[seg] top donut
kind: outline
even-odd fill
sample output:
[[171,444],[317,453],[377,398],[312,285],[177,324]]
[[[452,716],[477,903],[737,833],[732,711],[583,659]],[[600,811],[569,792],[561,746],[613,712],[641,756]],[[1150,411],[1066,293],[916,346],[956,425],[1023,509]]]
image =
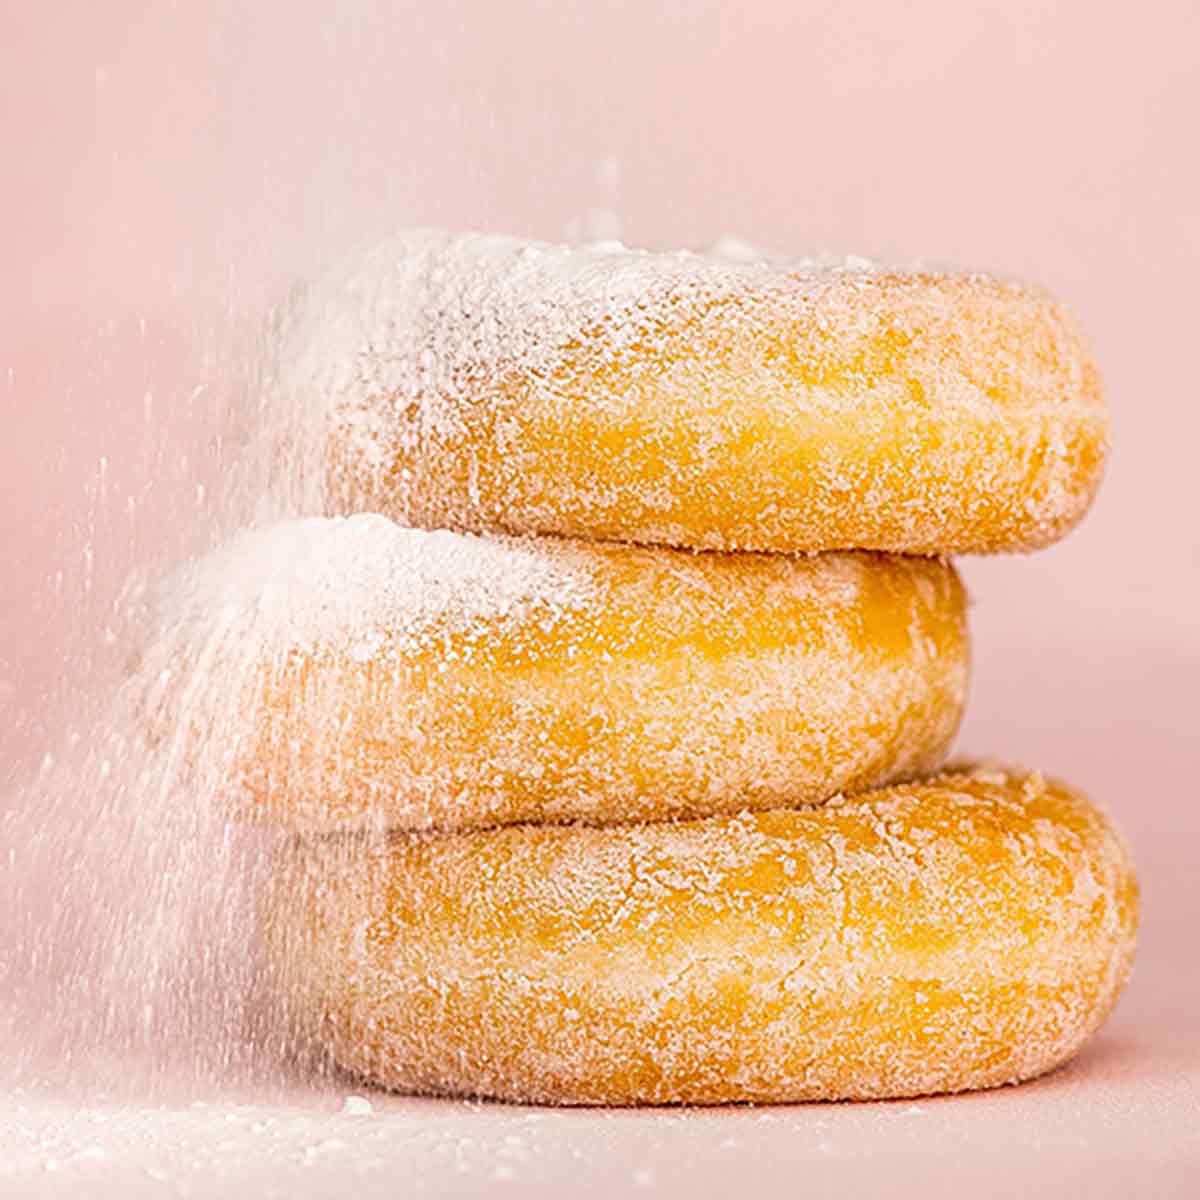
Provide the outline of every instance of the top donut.
[[550,534],[696,548],[802,552],[860,549],[922,554],[1002,552],[1045,547],[1083,516],[1099,482],[1108,445],[1108,420],[1095,367],[1073,321],[1042,291],[978,274],[903,273],[866,266],[733,260],[712,255],[634,251],[612,243],[567,248],[505,237],[409,231],[356,257],[293,296],[274,321],[264,392],[272,460],[292,511],[342,513],[369,510],[421,527]]

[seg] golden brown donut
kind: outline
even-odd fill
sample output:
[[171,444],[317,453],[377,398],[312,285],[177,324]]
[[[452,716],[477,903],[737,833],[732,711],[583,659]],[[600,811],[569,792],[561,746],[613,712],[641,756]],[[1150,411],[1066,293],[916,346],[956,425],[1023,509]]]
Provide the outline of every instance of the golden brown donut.
[[[857,553],[809,558],[688,552],[542,539],[502,539],[400,528],[382,516],[298,520],[246,535],[185,571],[166,592],[157,619],[164,632],[142,676],[153,683],[143,708],[157,735],[189,742],[198,761],[214,736],[238,766],[226,787],[240,811],[314,832],[367,826],[460,828],[526,821],[616,821],[707,815],[822,801],[835,792],[912,776],[940,765],[962,714],[969,666],[964,593],[954,568],[945,562]],[[199,693],[187,663],[204,662]]]
[[1136,932],[1137,888],[1123,845],[1102,814],[1077,792],[1035,774],[977,770],[865,794],[817,808],[623,827],[523,826],[461,834],[340,838],[295,845],[269,905],[267,944],[277,984],[305,1041],[375,1084],[405,1091],[567,1104],[772,1102],[908,1096],[1009,1084],[1048,1071],[1075,1053],[1107,1015],[1128,972]]
[[417,230],[351,259],[293,299],[276,317],[264,382],[268,452],[292,513],[382,511],[408,524],[479,531],[552,534],[699,548],[802,552],[857,549],[926,554],[1025,550],[1056,541],[1082,517],[1098,485],[1108,445],[1108,421],[1094,364],[1072,320],[1041,290],[988,277],[723,259],[708,255],[635,252],[614,243],[566,248],[508,238]]

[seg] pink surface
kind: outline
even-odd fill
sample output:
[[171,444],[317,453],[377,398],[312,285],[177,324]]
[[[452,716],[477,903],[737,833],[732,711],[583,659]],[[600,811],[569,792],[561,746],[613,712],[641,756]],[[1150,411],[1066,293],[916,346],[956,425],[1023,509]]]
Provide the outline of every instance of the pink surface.
[[1192,340],[1200,249],[1200,169],[1191,150],[1200,98],[1200,8],[1180,0],[1129,12],[1083,3],[950,4],[458,3],[412,7],[359,2],[302,13],[280,2],[155,5],[36,5],[6,16],[0,138],[13,183],[0,197],[6,268],[0,294],[0,511],[0,768],[41,751],[53,715],[67,713],[114,590],[133,563],[188,546],[213,460],[201,423],[228,332],[285,283],[362,237],[421,222],[559,236],[618,233],[631,243],[700,245],[731,232],[782,250],[828,249],[985,267],[1038,279],[1063,297],[1090,331],[1108,382],[1117,440],[1108,480],[1091,518],[1064,546],[1036,557],[967,562],[975,601],[976,684],[962,745],[1065,774],[1110,807],[1129,835],[1144,886],[1144,935],[1134,979],[1112,1022],[1075,1066],[1021,1090],[915,1104],[692,1113],[547,1113],[377,1098],[370,1117],[338,1116],[342,1094],[209,1098],[209,1108],[74,1107],[64,1096],[0,1096],[0,1192],[15,1193],[278,1194],[352,1186],[364,1194],[476,1194],[482,1185],[595,1195],[645,1188],[673,1195],[812,1191],[1010,1194],[1016,1187],[1087,1195],[1191,1195],[1200,1189],[1200,996],[1192,858],[1199,831],[1194,683],[1200,662],[1200,555],[1193,456],[1200,429]]

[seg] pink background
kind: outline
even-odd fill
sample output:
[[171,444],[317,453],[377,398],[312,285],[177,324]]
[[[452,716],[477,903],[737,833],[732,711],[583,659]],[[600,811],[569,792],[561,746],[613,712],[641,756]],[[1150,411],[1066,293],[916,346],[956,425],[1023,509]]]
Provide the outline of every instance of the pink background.
[[[767,1189],[770,1167],[839,1185],[909,1178],[981,1186],[1016,1154],[1032,1180],[1066,1180],[1101,1163],[1090,1194],[1121,1193],[1140,1156],[1163,1166],[1155,1194],[1183,1193],[1200,1171],[1200,1003],[1192,858],[1200,831],[1195,681],[1200,661],[1200,558],[1195,450],[1200,434],[1194,325],[1200,256],[1200,5],[1157,0],[1130,9],[1075,0],[893,3],[677,1],[256,4],[65,2],[8,6],[0,21],[0,142],[7,181],[0,196],[4,273],[0,288],[0,772],[42,746],[48,722],[66,714],[115,587],[135,562],[185,546],[213,460],[202,426],[226,337],[288,283],[353,243],[403,224],[430,223],[560,237],[616,235],[633,244],[701,246],[730,233],[782,251],[829,250],[986,268],[1039,280],[1065,299],[1089,330],[1106,376],[1117,436],[1108,479],[1090,519],[1062,546],[1033,558],[970,561],[978,669],[963,745],[1068,775],[1110,806],[1129,834],[1145,885],[1144,936],[1136,977],[1107,1032],[1072,1070],[1020,1092],[922,1105],[937,1122],[891,1126],[896,1106],[808,1110],[756,1127],[750,1114],[698,1114],[690,1127],[557,1116],[538,1157],[482,1162],[476,1184],[496,1165],[547,1188],[581,1157],[597,1181],[636,1153],[656,1186],[717,1188],[723,1172]],[[379,1119],[500,1138],[507,1116],[387,1101]],[[410,1137],[372,1151],[415,1176],[434,1186],[440,1163]],[[226,1185],[185,1156],[199,1125],[176,1128],[177,1172],[215,1193]],[[114,1181],[149,1153],[136,1140],[87,1165]],[[74,1115],[45,1109],[36,1118],[69,1140]],[[300,1139],[315,1128],[285,1104],[276,1115]],[[17,1174],[32,1193],[46,1164],[35,1156]],[[718,1161],[711,1148],[728,1136],[748,1152]],[[273,1169],[249,1140],[246,1171]]]

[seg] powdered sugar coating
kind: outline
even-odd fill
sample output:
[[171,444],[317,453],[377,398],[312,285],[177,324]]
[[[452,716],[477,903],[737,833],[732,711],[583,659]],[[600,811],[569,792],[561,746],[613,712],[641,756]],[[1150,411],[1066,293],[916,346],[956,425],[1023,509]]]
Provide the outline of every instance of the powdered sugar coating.
[[262,386],[265,444],[284,512],[384,511],[409,524],[490,531],[546,533],[706,548],[808,551],[855,548],[936,554],[1032,548],[1059,538],[1083,514],[1098,483],[1107,447],[1107,419],[1094,366],[1072,322],[1037,290],[980,276],[891,273],[859,259],[843,265],[771,262],[745,255],[643,252],[610,243],[568,248],[501,237],[417,230],[372,248],[296,294],[277,316]]
[[530,540],[484,538],[447,532],[406,529],[375,513],[343,518],[308,518],[239,533],[228,545],[187,566],[156,592],[156,622],[165,631],[193,630],[197,624],[221,629],[270,655],[322,651],[368,661],[385,640],[395,648],[418,648],[451,634],[470,638],[530,622],[546,625],[560,612],[586,608],[593,588],[586,564],[554,553]]
[[[510,539],[406,529],[372,516],[289,522],[247,535],[183,572],[159,602],[145,715],[166,737],[184,721],[201,747],[215,718],[239,723],[242,744],[228,790],[237,809],[300,829],[468,827],[524,821],[661,819],[819,802],[840,789],[871,786],[933,769],[942,761],[962,714],[969,668],[964,594],[954,569],[944,562],[859,554],[800,557],[708,554],[546,539]],[[188,682],[200,655],[215,686],[198,695]],[[167,662],[171,676],[160,685],[157,665]]]
[[307,845],[282,871],[272,909],[269,943],[277,979],[299,1027],[341,1066],[395,1089],[570,1104],[694,1103],[891,1097],[992,1086],[1035,1076],[1071,1056],[1103,1020],[1128,972],[1136,927],[1137,889],[1124,848],[1101,813],[1065,785],[1028,773],[991,769],[837,800],[817,809],[603,829],[528,826],[458,835],[338,839]]

